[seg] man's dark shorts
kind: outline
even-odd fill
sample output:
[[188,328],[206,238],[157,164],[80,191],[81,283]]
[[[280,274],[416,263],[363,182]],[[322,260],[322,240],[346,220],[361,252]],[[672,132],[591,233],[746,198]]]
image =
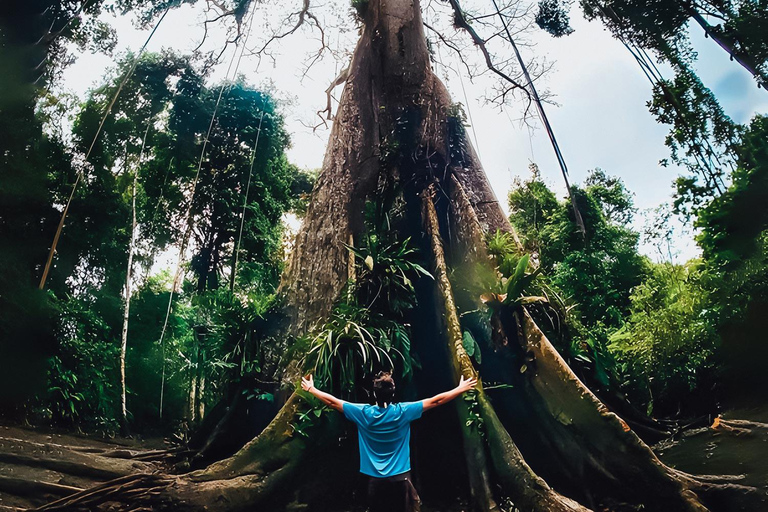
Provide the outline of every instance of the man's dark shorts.
[[420,509],[420,499],[412,482],[410,472],[406,472],[395,476],[384,478],[378,478],[370,477],[368,483],[368,494],[369,512],[418,512]]

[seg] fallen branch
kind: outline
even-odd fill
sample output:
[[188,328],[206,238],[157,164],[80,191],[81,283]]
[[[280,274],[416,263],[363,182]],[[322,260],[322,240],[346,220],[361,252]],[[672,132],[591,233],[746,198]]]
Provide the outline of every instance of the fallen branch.
[[82,476],[96,478],[113,478],[125,475],[125,472],[114,469],[99,468],[91,466],[87,464],[65,460],[44,458],[21,454],[0,452],[0,462],[36,467],[40,467],[76,476]]
[[349,76],[349,66],[348,66],[342,70],[325,91],[327,96],[327,102],[326,109],[318,112],[318,116],[324,113],[327,113],[327,120],[332,120],[332,99],[331,94],[334,89],[341,84],[346,82]]
[[718,416],[715,419],[710,427],[713,430],[720,432],[726,432],[738,435],[747,435],[752,433],[753,429],[768,429],[768,424],[746,420],[726,420]]
[[30,480],[0,475],[0,491],[18,496],[35,496],[39,497],[40,493],[45,493],[62,496],[68,496],[83,491],[83,489],[65,485],[48,482]]

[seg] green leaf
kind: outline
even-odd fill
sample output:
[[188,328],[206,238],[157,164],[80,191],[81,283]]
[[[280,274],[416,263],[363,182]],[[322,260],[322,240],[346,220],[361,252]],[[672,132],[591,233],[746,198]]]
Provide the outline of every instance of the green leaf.
[[474,355],[475,359],[478,364],[482,364],[482,355],[481,350],[476,340],[475,342]]
[[530,256],[526,254],[519,260],[513,275],[508,281],[507,286],[507,296],[504,302],[510,302],[518,298],[522,294],[524,283],[525,271],[529,263]]
[[468,356],[473,357],[475,353],[475,348],[477,347],[477,343],[474,338],[470,331],[464,330],[462,334],[462,345],[464,349]]

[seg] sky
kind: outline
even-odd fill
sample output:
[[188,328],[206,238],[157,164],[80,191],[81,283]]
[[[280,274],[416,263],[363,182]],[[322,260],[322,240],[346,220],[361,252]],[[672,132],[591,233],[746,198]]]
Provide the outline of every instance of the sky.
[[[598,23],[585,21],[576,6],[570,11],[574,34],[556,39],[538,29],[527,36],[530,44],[521,49],[524,59],[542,59],[552,64],[552,69],[537,81],[537,89],[550,91],[552,103],[544,106],[569,169],[571,183],[581,183],[590,169],[599,168],[620,177],[634,194],[638,213],[633,225],[640,230],[650,210],[672,199],[672,182],[681,170],[659,166],[659,161],[670,156],[663,142],[669,128],[656,122],[645,106],[651,95],[651,85],[627,50]],[[270,84],[276,87],[292,142],[288,159],[302,168],[320,169],[331,127],[311,128],[321,122],[316,113],[326,107],[325,89],[347,62],[357,37],[353,25],[348,22],[348,0],[327,0],[318,12],[336,56],[323,56],[306,73],[306,64],[318,46],[318,31],[305,26],[273,47],[273,56],[235,55],[236,48],[230,46],[211,76],[213,80],[222,81],[231,61],[252,85]],[[454,100],[463,103],[472,120],[470,132],[492,187],[503,207],[515,177],[528,178],[530,162],[536,162],[545,181],[563,198],[567,192],[547,135],[542,128],[532,128],[517,121],[521,106],[513,105],[503,111],[483,100],[489,92],[487,80],[457,76],[457,62],[444,47],[440,57],[453,70],[435,63],[435,70],[445,82]],[[756,113],[768,113],[768,94],[756,87],[750,75],[694,27],[689,35],[699,57],[695,66],[704,83],[717,95],[727,115],[744,124]],[[186,6],[170,11],[147,46],[149,52],[169,48],[187,54],[202,41],[204,13],[202,6]],[[105,72],[114,66],[115,55],[83,54],[64,73],[62,87],[83,97],[90,88],[99,84]],[[103,16],[118,31],[117,56],[127,50],[138,51],[150,31],[134,28],[131,17]],[[266,4],[257,13],[246,47],[254,47],[280,25],[280,11]],[[677,263],[698,255],[691,231],[678,226],[673,251]],[[213,26],[202,49],[220,48],[225,34]],[[654,245],[641,244],[640,251],[658,261],[659,255]],[[340,96],[341,86],[334,91],[335,99]]]

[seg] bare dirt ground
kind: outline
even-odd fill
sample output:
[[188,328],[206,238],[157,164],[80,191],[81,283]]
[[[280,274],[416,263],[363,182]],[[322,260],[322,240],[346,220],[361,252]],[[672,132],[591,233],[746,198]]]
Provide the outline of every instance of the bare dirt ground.
[[154,472],[162,468],[162,453],[169,448],[161,439],[106,439],[37,428],[31,428],[9,425],[0,425],[0,511],[15,511],[38,507],[57,499],[112,479],[130,474]]

